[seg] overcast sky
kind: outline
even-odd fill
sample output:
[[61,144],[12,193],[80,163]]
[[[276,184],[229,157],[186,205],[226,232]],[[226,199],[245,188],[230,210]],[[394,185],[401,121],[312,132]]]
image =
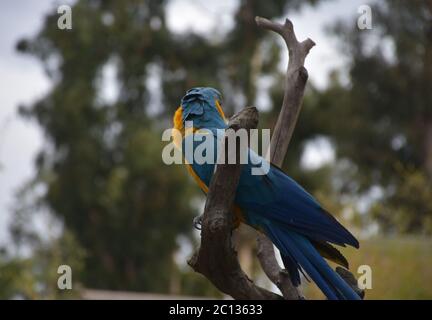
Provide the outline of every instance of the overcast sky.
[[[55,12],[58,6],[72,1],[34,0],[20,1],[2,0],[0,4],[0,139],[0,244],[7,240],[7,225],[11,217],[10,213],[13,205],[15,191],[34,175],[34,157],[43,144],[44,138],[36,124],[25,121],[17,116],[17,107],[21,104],[28,104],[50,91],[50,81],[45,75],[39,62],[30,56],[17,54],[14,46],[20,38],[35,35],[42,25],[44,15],[52,10]],[[328,37],[325,33],[324,26],[342,17],[351,18],[355,17],[359,6],[369,2],[357,0],[336,0],[327,2],[313,9],[304,9],[299,14],[290,15],[300,40],[310,36],[317,44],[308,56],[306,64],[311,80],[320,87],[325,86],[329,70],[343,64],[335,40]],[[211,32],[222,26],[230,27],[233,23],[232,14],[237,5],[237,0],[221,0],[212,2],[203,0],[171,0],[167,13],[167,25],[178,33],[190,29],[199,32]],[[319,163],[332,157],[325,145],[320,147],[318,142],[318,147],[309,148],[309,162]],[[107,86],[113,85],[107,82]]]

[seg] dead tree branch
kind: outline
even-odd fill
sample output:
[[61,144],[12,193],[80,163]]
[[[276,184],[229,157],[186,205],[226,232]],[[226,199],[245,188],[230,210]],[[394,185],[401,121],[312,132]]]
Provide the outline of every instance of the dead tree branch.
[[[259,27],[276,32],[284,39],[289,53],[289,58],[283,102],[272,137],[268,157],[272,163],[280,167],[282,166],[297,120],[301,107],[306,83],[308,78],[308,74],[304,65],[305,59],[309,51],[315,44],[311,39],[307,39],[302,42],[298,41],[294,32],[293,24],[290,20],[286,19],[284,24],[276,23],[261,17],[256,17],[256,22]],[[281,269],[276,259],[273,244],[264,234],[258,232],[257,239],[257,255],[263,269],[268,277],[281,291],[285,299],[299,299],[299,294],[296,288],[291,283],[289,276],[285,270]]]
[[297,120],[301,107],[305,87],[308,77],[308,73],[304,65],[305,59],[310,50],[315,44],[310,38],[302,42],[298,42],[294,32],[293,25],[291,21],[287,19],[283,25],[278,23],[273,22],[261,17],[256,17],[256,22],[258,26],[278,33],[284,40],[288,48],[289,56],[289,60],[286,77],[286,81],[282,105],[272,137],[270,149],[270,159],[275,165],[282,166]]
[[[224,164],[219,164],[211,180],[202,221],[201,244],[199,249],[188,262],[193,269],[206,277],[220,290],[236,299],[280,299],[283,297],[255,285],[242,270],[237,259],[237,254],[232,245],[231,238],[233,226],[233,216],[231,211],[241,171],[241,162],[236,160],[236,164],[228,164],[229,153],[232,148],[220,155],[225,157]],[[229,128],[236,130],[242,128],[249,129],[256,128],[258,121],[258,111],[251,107],[243,110],[230,119]],[[233,130],[227,130],[222,147],[226,149],[227,135]],[[248,150],[239,150],[239,145],[236,149],[236,157]]]
[[[237,258],[237,254],[232,245],[231,238],[233,227],[233,216],[231,212],[241,172],[241,165],[239,161],[234,164],[228,164],[229,151],[224,153],[225,159],[224,164],[219,164],[211,180],[202,221],[201,244],[199,249],[188,262],[193,269],[206,277],[220,290],[236,299],[282,299],[281,296],[257,286],[247,276],[241,269]],[[295,35],[292,22],[287,19],[284,24],[276,23],[260,17],[256,17],[256,22],[259,27],[276,32],[283,38],[288,48],[289,58],[283,102],[271,141],[268,157],[273,164],[281,167],[283,163],[297,120],[301,107],[308,74],[304,66],[305,59],[309,51],[315,44],[310,38],[299,43]],[[292,285],[288,273],[280,267],[276,259],[273,244],[264,234],[259,233],[257,237],[257,255],[264,271],[271,281],[276,284],[283,294],[283,298],[291,300],[301,298],[296,288]],[[232,117],[229,123],[229,128],[236,130],[243,128],[247,129],[256,128],[258,121],[258,111],[254,108],[246,108],[239,113]],[[355,287],[352,275],[345,274],[345,270],[337,270],[351,286]],[[241,150],[236,153],[237,161],[240,154],[246,150]],[[227,135],[223,140],[223,148],[226,147]]]

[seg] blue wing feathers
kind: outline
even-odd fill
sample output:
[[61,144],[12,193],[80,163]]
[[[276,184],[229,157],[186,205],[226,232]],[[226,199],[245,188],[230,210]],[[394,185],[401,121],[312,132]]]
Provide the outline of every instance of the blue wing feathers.
[[316,269],[307,258],[303,252],[298,248],[295,242],[291,237],[291,232],[282,232],[277,228],[272,225],[267,225],[266,231],[270,238],[279,249],[285,255],[292,255],[295,259],[315,282],[324,293],[328,299],[333,300],[338,299],[338,297],[332,289],[327,283]]
[[[358,248],[359,244],[356,238],[336,220],[333,216],[323,209],[315,199],[297,183],[277,167],[271,166],[267,175],[251,175],[252,164],[243,165],[239,185],[236,193],[235,202],[242,210],[246,222],[252,226],[265,232],[281,252],[283,261],[289,272],[294,285],[300,284],[300,272],[304,271],[310,276],[329,299],[359,299],[358,295],[330,267],[314,246],[314,241],[337,244],[343,246],[347,244]],[[210,164],[199,165],[192,162],[192,167],[195,172],[205,184],[209,185],[214,169],[214,165]],[[249,156],[260,157],[251,151]],[[215,151],[215,162],[217,155]]]
[[323,258],[319,254],[307,238],[290,231],[287,231],[277,226],[277,224],[265,223],[265,231],[281,252],[283,256],[292,257],[291,260],[297,261],[300,265],[324,293],[328,299],[348,299],[357,300],[361,298],[354,292],[338,274],[334,272]]
[[267,217],[286,225],[286,227],[295,231],[312,237],[317,240],[328,241],[340,245],[347,244],[357,248],[359,245],[357,239],[346,229],[331,215],[324,210],[312,196],[308,193],[292,179],[284,173],[275,167],[271,167],[266,179],[271,182],[264,182],[264,176],[252,176],[247,168],[250,165],[245,165],[245,170],[250,175],[242,174],[236,198],[236,203],[248,211],[258,214],[263,214]]

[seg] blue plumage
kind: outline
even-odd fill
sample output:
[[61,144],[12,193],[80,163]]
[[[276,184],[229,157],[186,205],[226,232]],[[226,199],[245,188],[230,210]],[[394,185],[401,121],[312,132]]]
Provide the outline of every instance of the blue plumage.
[[[329,244],[350,245],[358,248],[359,244],[353,235],[338,222],[335,218],[325,211],[313,197],[292,179],[278,168],[272,165],[267,175],[251,175],[251,167],[261,167],[261,162],[265,160],[249,149],[249,157],[255,160],[243,165],[240,180],[235,198],[235,204],[241,208],[245,221],[253,227],[264,232],[280,250],[284,263],[290,274],[292,280],[295,285],[301,284],[299,271],[304,270],[317,284],[329,299],[359,299],[358,295],[353,291],[337,273],[333,271],[319,253],[317,249],[324,246],[337,258],[344,260],[338,251]],[[205,128],[209,130],[204,134],[201,141],[187,141],[193,139],[191,135],[184,137],[183,146],[188,142],[193,145],[193,150],[210,136],[217,138],[216,130],[226,128],[224,120],[216,108],[215,101],[221,99],[221,95],[217,90],[210,88],[195,88],[190,90],[182,100],[183,121],[192,121],[195,128]],[[185,157],[192,165],[192,169],[205,185],[209,185],[211,177],[214,171],[214,164],[202,164],[192,163],[191,154],[184,152]],[[215,144],[214,162],[218,159]]]

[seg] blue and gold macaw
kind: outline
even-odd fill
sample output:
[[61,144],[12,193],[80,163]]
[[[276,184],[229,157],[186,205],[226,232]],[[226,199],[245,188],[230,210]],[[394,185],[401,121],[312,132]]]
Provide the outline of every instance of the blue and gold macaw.
[[[283,262],[295,286],[300,285],[300,272],[305,273],[312,278],[328,299],[361,299],[354,291],[327,263],[324,257],[347,268],[349,264],[345,258],[332,244],[343,246],[348,245],[358,248],[359,244],[356,238],[346,229],[330,214],[305,190],[278,167],[271,165],[269,172],[265,175],[251,175],[251,166],[261,167],[256,160],[256,156],[262,161],[267,161],[249,149],[249,157],[255,157],[254,162],[242,166],[241,176],[236,193],[233,211],[238,221],[243,222],[266,234],[280,251]],[[207,193],[211,178],[214,171],[214,164],[198,164],[190,159],[191,155],[186,152],[184,147],[187,140],[191,139],[194,150],[205,139],[204,135],[213,134],[217,139],[216,130],[227,128],[227,122],[221,106],[221,94],[214,88],[193,88],[182,98],[181,103],[174,116],[174,128],[182,131],[182,141],[173,141],[177,146],[183,145],[182,150],[190,173],[197,182],[202,190]],[[185,128],[185,121],[193,121],[193,128]],[[193,138],[192,132],[196,135],[203,135],[201,142]],[[215,151],[215,160],[216,164],[217,155]]]

